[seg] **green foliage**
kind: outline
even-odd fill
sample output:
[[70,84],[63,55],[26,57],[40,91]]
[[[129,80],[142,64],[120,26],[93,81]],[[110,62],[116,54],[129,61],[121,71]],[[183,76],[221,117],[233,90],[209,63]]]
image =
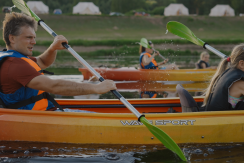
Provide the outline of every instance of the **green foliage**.
[[188,21],[191,22],[195,20],[191,17],[188,17]]
[[126,13],[132,10],[140,8],[144,8],[146,5],[146,1],[144,0],[112,0],[111,7],[111,11],[116,12]]
[[145,9],[141,8],[137,9],[135,9],[125,13],[126,16],[131,16],[135,14],[135,12],[145,12]]
[[181,3],[185,5],[189,10],[189,13],[192,14],[205,15],[209,15],[211,9],[217,4],[227,4],[231,6],[235,11],[236,15],[238,15],[240,13],[244,13],[244,7],[243,9],[244,1],[242,0],[176,0],[177,3]]
[[162,6],[159,6],[161,7],[157,7],[153,9],[152,14],[157,15],[164,15],[164,8],[166,7]]
[[56,75],[65,75],[66,74],[71,75],[69,74],[76,75],[80,75],[81,74],[78,69],[79,68],[70,68],[72,67],[66,68],[68,67],[63,68],[59,67],[60,68],[55,68],[51,67],[53,68],[47,68],[46,70],[50,72],[53,72],[55,76]]

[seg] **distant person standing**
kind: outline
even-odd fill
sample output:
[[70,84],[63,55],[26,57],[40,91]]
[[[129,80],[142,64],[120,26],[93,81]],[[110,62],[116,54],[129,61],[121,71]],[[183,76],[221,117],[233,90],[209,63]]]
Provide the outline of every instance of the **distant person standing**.
[[217,68],[214,66],[210,66],[209,61],[210,55],[205,51],[200,54],[200,59],[196,64],[196,68],[198,69],[202,69],[211,68],[213,69]]

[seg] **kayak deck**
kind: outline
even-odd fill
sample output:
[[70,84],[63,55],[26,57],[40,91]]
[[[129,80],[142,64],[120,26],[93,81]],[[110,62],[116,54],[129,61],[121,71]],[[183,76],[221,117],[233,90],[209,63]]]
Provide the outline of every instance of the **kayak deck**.
[[[88,99],[84,100],[70,99],[56,99],[57,102],[64,108],[77,109],[95,112],[100,113],[132,113],[117,99]],[[165,113],[167,112],[169,108],[173,108],[176,112],[181,112],[182,110],[181,111],[180,99],[178,98],[146,98],[144,99],[128,99],[128,102],[132,104],[140,113]],[[203,97],[199,96],[194,98],[196,102],[203,102]]]
[[[209,81],[214,74],[216,70],[212,69],[190,69],[170,70],[165,70],[145,69],[139,69],[119,68],[95,68],[95,69],[104,79],[108,79],[118,81]],[[91,74],[88,69],[84,68],[79,68],[79,70],[82,74],[84,76],[84,80],[87,80],[94,75]]]
[[[117,81],[116,84],[117,90],[121,92],[132,91],[154,91],[158,92],[167,91],[176,91],[176,87],[178,83],[174,83],[166,84],[162,82],[152,81],[126,81],[128,82],[121,81]],[[209,83],[205,82],[184,82],[186,83],[181,83],[181,84],[184,88],[185,89],[190,92],[202,92],[208,87]]]

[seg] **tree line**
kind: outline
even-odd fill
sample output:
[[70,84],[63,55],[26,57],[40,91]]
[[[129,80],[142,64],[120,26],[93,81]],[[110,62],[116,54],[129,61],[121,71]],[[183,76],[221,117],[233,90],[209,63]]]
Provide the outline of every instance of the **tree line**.
[[[171,3],[181,3],[185,5],[189,10],[189,14],[205,15],[209,14],[211,9],[217,4],[227,4],[231,6],[235,11],[236,15],[241,14],[239,13],[244,13],[244,0],[42,0],[45,5],[49,6],[49,12],[52,13],[56,9],[61,9],[63,13],[72,13],[73,7],[80,2],[92,2],[99,7],[100,11],[104,14],[108,14],[111,12],[119,12],[124,14],[131,15],[136,11],[143,11],[150,14],[155,15],[163,15],[165,6],[166,7]],[[12,0],[0,0],[1,9],[4,6],[13,6]]]

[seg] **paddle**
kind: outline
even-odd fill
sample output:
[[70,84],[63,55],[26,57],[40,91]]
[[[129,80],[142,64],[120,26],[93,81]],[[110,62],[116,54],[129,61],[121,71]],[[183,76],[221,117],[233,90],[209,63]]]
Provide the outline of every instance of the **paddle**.
[[175,21],[171,21],[167,23],[167,28],[171,33],[176,35],[189,41],[190,41],[195,44],[201,46],[203,46],[203,48],[207,49],[222,58],[227,58],[227,56],[219,51],[215,49],[203,41],[196,37],[192,31],[189,28],[182,24],[178,22]]
[[[155,53],[156,50],[152,47],[150,46],[146,38],[141,38],[140,43],[139,44],[145,48],[149,48],[153,50]],[[162,59],[166,60],[166,58],[160,54],[159,55]]]
[[[164,132],[158,128],[154,126],[146,119],[144,115],[142,115],[116,90],[112,90],[111,92],[130,110],[133,114],[135,114],[138,119],[138,121],[142,122],[151,132],[154,135],[169,149],[176,153],[183,161],[187,161],[183,153],[177,144]],[[13,0],[14,5],[22,11],[28,15],[34,18],[38,23],[40,25],[50,34],[54,37],[58,36],[57,35],[54,31],[45,24],[34,12],[30,10],[26,3],[22,0]],[[100,74],[95,71],[84,59],[71,48],[68,44],[64,43],[63,46],[84,66],[95,76],[102,82],[103,80],[104,82],[104,78],[100,76]]]

